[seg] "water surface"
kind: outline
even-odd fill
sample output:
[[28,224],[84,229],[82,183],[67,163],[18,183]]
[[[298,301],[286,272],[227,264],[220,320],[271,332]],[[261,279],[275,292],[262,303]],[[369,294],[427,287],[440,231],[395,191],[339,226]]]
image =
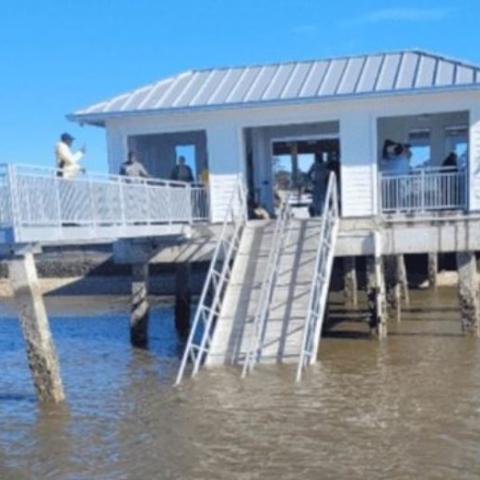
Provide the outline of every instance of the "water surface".
[[48,307],[68,402],[63,408],[40,407],[35,399],[18,323],[9,304],[0,307],[0,479],[324,479],[480,479],[480,346],[476,340],[461,336],[454,290],[440,289],[436,292],[416,291],[400,325],[390,324],[390,336],[381,343],[365,337],[364,313],[347,311],[338,297],[332,301],[332,318],[349,316],[351,322],[335,325],[334,334],[322,340],[319,363],[309,370],[302,385],[294,385],[294,366],[261,367],[243,382],[235,368],[204,371],[194,381],[188,380],[179,388],[172,388],[182,346],[175,334],[171,305],[156,304],[152,313],[149,350],[135,350],[129,346],[128,319],[128,298],[82,298],[48,299]]

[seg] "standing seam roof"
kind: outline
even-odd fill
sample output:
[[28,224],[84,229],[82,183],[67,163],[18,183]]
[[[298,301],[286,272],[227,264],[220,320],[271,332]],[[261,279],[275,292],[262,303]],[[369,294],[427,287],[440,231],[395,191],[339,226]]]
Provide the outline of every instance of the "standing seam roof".
[[310,98],[315,99],[381,93],[389,93],[461,86],[480,86],[480,67],[427,52],[413,50],[408,51],[373,54],[322,60],[290,62],[275,64],[187,71],[79,110],[71,116],[77,119],[90,115],[100,116],[123,112],[133,113],[145,111],[196,108],[210,106],[247,105],[251,103],[292,100]]

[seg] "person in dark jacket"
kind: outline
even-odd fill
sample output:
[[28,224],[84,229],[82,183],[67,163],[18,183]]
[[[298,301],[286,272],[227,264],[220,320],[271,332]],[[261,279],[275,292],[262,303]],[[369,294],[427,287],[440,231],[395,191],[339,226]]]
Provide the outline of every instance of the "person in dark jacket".
[[171,179],[184,182],[193,182],[194,180],[192,169],[186,164],[186,160],[184,156],[179,156],[177,165],[173,169],[171,175]]

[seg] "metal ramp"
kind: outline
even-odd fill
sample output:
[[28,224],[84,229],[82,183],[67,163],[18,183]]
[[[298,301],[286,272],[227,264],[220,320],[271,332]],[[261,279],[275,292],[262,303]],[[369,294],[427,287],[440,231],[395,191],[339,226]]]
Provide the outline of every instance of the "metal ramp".
[[[335,176],[330,176],[322,218],[298,219],[292,217],[288,199],[283,205],[276,221],[268,220],[253,220],[242,224],[241,233],[232,235],[231,252],[226,254],[227,261],[222,269],[215,269],[215,258],[212,264],[195,318],[177,379],[177,384],[181,381],[190,358],[192,365],[192,376],[196,374],[202,364],[206,366],[225,365],[242,365],[242,376],[246,376],[259,363],[298,363],[299,379],[304,366],[315,361],[330,281],[338,223],[338,209]],[[205,294],[212,286],[214,291],[212,303],[207,307]],[[218,278],[218,285],[213,284],[213,278]],[[198,334],[201,326],[204,333]]]
[[330,280],[338,221],[338,210],[335,179],[333,174],[329,181],[323,216],[304,220],[293,218],[287,205],[283,207],[276,222],[268,221],[252,221],[247,223],[234,267],[206,360],[208,366],[223,364],[242,365],[242,377],[252,371],[257,363],[294,362],[304,365],[305,359],[314,358],[308,353],[318,346],[321,324],[317,319],[323,317]]

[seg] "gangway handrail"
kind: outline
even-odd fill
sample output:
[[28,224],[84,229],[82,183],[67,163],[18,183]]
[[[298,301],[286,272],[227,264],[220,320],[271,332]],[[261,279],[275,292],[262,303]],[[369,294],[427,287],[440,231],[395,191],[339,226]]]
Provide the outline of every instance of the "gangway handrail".
[[251,337],[246,354],[242,370],[242,378],[245,378],[247,374],[251,373],[261,357],[263,340],[265,333],[265,328],[273,295],[280,262],[281,253],[283,249],[288,222],[291,216],[292,209],[290,202],[290,196],[289,194],[282,204],[275,223],[275,227],[261,288],[259,298],[255,312]]
[[[198,372],[209,350],[215,320],[218,316],[222,305],[223,295],[233,267],[232,263],[238,250],[241,238],[247,219],[247,204],[244,186],[240,177],[236,185],[229,202],[219,238],[214,252],[191,327],[176,379],[175,385],[179,385],[183,378],[189,359],[193,362],[191,376],[194,377]],[[213,290],[213,296],[210,297],[210,290]],[[199,332],[202,327],[204,332]],[[200,340],[196,339],[200,334]]]
[[296,381],[300,382],[303,370],[307,365],[316,362],[321,332],[328,295],[331,273],[333,265],[334,252],[339,222],[338,199],[337,187],[335,174],[332,172],[329,177],[328,185],[323,208],[319,238],[319,242],[316,255],[314,274],[311,283],[308,308],[303,332],[301,349],[296,374]]

